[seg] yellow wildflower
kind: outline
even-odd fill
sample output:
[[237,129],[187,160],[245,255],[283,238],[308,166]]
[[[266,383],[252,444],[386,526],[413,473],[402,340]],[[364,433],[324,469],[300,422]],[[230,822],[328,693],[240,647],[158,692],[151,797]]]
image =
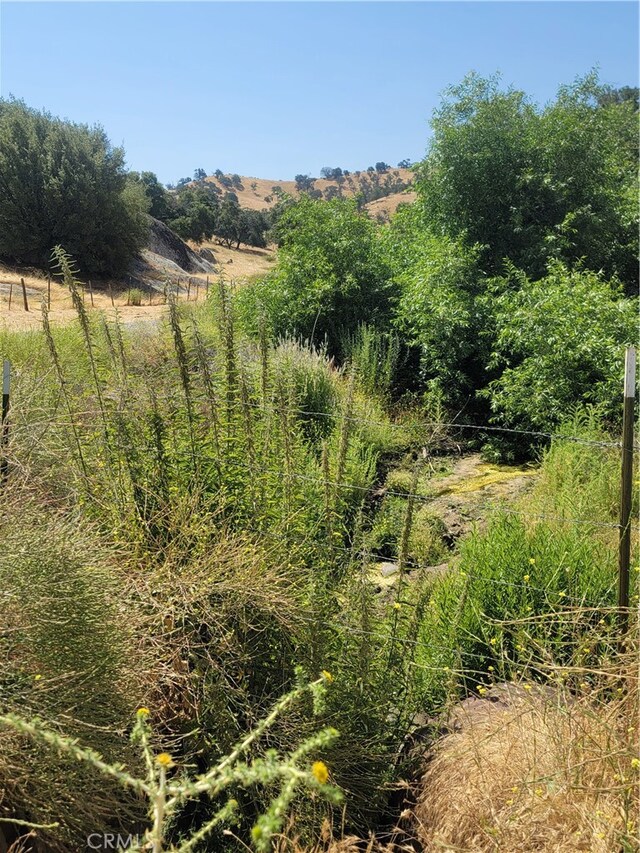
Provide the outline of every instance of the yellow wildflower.
[[531,565],[535,565],[536,561],[535,558],[531,558],[530,557],[529,562]]
[[323,677],[328,683],[332,683],[334,680],[334,678],[330,672],[326,670],[322,670],[322,673],[321,673]]
[[640,759],[636,757],[631,760],[631,767],[635,769],[640,768]]
[[162,767],[167,768],[174,766],[173,758],[167,753],[162,753],[156,756],[156,763]]
[[523,579],[525,583],[529,582],[530,578],[530,576],[531,575],[528,574],[524,575]]
[[148,708],[144,707],[140,707],[136,712],[138,717],[145,717],[149,716],[150,712]]
[[34,676],[34,680],[37,681],[41,680],[42,679],[42,675],[41,674],[37,674]]
[[402,609],[400,603],[396,602],[393,605],[393,609],[398,610]]
[[315,761],[312,766],[312,774],[320,784],[326,784],[328,780],[329,774],[328,769],[324,762],[320,761]]

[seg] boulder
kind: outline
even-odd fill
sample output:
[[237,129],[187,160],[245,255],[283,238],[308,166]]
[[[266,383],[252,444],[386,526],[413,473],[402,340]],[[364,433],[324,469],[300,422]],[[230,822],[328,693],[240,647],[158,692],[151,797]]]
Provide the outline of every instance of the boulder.
[[147,250],[153,254],[161,257],[173,263],[183,271],[189,273],[212,273],[216,271],[215,265],[210,261],[193,250],[176,234],[167,225],[150,216],[150,229]]

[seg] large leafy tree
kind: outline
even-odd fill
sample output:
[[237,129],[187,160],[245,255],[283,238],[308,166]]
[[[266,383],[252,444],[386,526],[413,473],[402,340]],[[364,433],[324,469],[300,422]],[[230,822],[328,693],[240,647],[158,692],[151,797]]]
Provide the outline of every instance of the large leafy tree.
[[135,183],[139,183],[142,187],[149,201],[149,215],[164,222],[171,217],[173,212],[172,205],[172,198],[153,172],[149,171],[131,172],[128,175],[129,180]]
[[197,243],[210,239],[214,234],[220,210],[217,194],[206,185],[186,185],[178,190],[176,195],[170,200],[170,212],[164,221],[181,237],[186,240],[192,240]]
[[148,204],[143,187],[138,183],[127,180],[123,148],[113,148],[102,128],[70,123],[29,108],[22,101],[0,99],[0,255],[11,260],[46,267],[54,245],[61,244],[76,260],[85,274],[112,275],[123,272],[145,242],[148,225],[147,210]]
[[416,348],[419,354],[420,377],[431,397],[457,408],[468,405],[478,387],[486,381],[485,367],[489,352],[485,331],[485,308],[479,299],[484,283],[478,265],[479,247],[469,247],[447,236],[433,234],[427,229],[419,206],[413,205],[399,210],[388,229],[384,233],[384,240],[400,293],[395,316],[395,324],[407,344]]
[[561,89],[555,102],[540,110],[533,105],[521,91],[500,89],[498,78],[484,79],[472,74],[457,86],[452,87],[433,119],[433,138],[426,158],[419,167],[417,187],[432,231],[482,247],[481,259],[487,273],[500,274],[507,258],[532,276],[543,276],[548,260],[555,258],[571,262],[582,259],[587,267],[620,277],[630,289],[636,279],[637,233],[637,114],[633,99],[608,98],[593,74]]
[[297,334],[316,343],[326,340],[331,353],[340,355],[344,335],[354,331],[363,321],[373,325],[389,322],[392,291],[390,271],[375,225],[366,217],[358,213],[355,201],[339,199],[328,201],[315,200],[303,195],[300,199],[283,207],[274,229],[274,235],[280,247],[277,269],[260,282],[240,294],[241,306],[249,322],[255,322],[261,312],[265,312],[276,334]]

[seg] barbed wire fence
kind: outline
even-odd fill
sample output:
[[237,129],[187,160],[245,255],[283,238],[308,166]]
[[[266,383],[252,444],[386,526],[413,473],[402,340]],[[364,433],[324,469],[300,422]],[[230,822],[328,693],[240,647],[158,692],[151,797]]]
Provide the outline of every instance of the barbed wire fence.
[[[483,425],[453,421],[412,421],[397,423],[355,416],[351,414],[316,411],[296,407],[270,406],[247,400],[241,403],[273,416],[285,414],[301,418],[326,418],[366,427],[378,427],[417,431],[455,430],[516,435],[556,442],[568,442],[596,449],[615,450],[621,453],[620,516],[617,522],[530,511],[490,500],[475,503],[475,510],[488,514],[498,512],[527,521],[543,521],[563,525],[575,525],[586,531],[604,529],[619,530],[617,593],[617,609],[620,635],[624,636],[629,626],[629,586],[631,535],[640,532],[640,525],[632,522],[632,504],[633,457],[639,446],[634,443],[635,369],[635,348],[627,347],[625,365],[623,430],[621,440],[595,440],[567,433],[520,429],[493,425]],[[362,485],[320,476],[313,476],[293,470],[283,471],[268,467],[258,460],[257,467],[261,474],[281,478],[286,476],[298,481],[338,490],[343,493],[358,492],[365,498],[392,497],[428,506],[434,499],[434,495],[408,490],[401,491],[378,485]],[[11,368],[9,360],[3,361],[3,389],[0,440],[0,484],[5,485],[9,471]],[[40,419],[29,415],[29,429],[47,431],[53,424],[64,425],[83,417],[92,418],[94,410],[73,411],[73,416],[43,411]],[[483,581],[503,586],[518,587],[546,594],[547,589],[504,579],[482,577]],[[406,557],[400,570],[426,570],[434,567]],[[332,549],[356,557],[369,556],[333,542]],[[256,459],[250,464],[234,460],[234,466],[244,466],[249,473],[255,473]],[[584,599],[567,597],[565,602],[584,607]],[[42,434],[35,432],[34,445],[38,443]],[[268,537],[268,531],[260,530],[260,535]]]

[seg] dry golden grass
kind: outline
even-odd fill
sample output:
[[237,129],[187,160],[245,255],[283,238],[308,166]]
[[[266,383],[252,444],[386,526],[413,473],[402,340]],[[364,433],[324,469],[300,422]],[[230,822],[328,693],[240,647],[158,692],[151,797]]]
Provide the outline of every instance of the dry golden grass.
[[[282,191],[294,197],[299,195],[295,185],[295,181],[267,179],[244,176],[241,179],[243,190],[232,186],[231,190],[237,195],[241,207],[257,210],[269,209],[275,205],[277,198],[273,192],[273,187],[280,187]],[[387,209],[389,213],[394,212],[399,202],[403,200],[412,201],[411,194],[406,196],[397,193],[371,203],[376,213]],[[357,177],[352,173],[353,186],[345,179],[342,189],[344,197],[352,197],[359,189]],[[409,169],[395,169],[391,168],[390,174],[398,172],[401,179],[408,183],[413,181],[414,173]],[[324,193],[329,186],[336,186],[336,181],[319,178],[315,181],[315,188]],[[224,186],[213,176],[208,176],[205,181],[214,185],[224,194],[230,189]],[[367,175],[363,170],[362,174]],[[389,204],[384,204],[389,200]]]
[[239,283],[250,281],[269,272],[274,266],[276,259],[276,246],[270,246],[264,249],[246,246],[242,245],[239,249],[233,248],[228,248],[219,244],[215,240],[205,241],[199,245],[190,242],[189,245],[196,251],[200,248],[209,248],[214,254],[219,268],[226,280],[233,280]]
[[[47,279],[45,275],[36,271],[15,270],[0,264],[0,329],[17,330],[27,330],[40,328],[42,324],[41,315],[41,304],[47,297]],[[93,290],[93,307],[89,288],[85,287],[85,304],[88,309],[102,310],[109,314],[114,313],[109,288],[111,284],[114,306],[118,309],[120,321],[127,323],[159,318],[164,313],[163,296],[159,293],[153,295],[153,305],[127,306],[128,287],[120,281],[105,282],[95,283]],[[51,300],[50,319],[53,324],[60,325],[77,320],[77,313],[73,307],[70,292],[56,278],[51,283]],[[29,310],[25,311],[21,284],[21,277],[25,280]],[[204,282],[204,276],[192,276],[192,278],[201,278]],[[11,290],[11,304],[9,305],[10,288]],[[147,303],[147,295],[143,302]]]
[[405,192],[394,193],[382,198],[366,203],[365,208],[371,218],[376,219],[379,215],[388,220],[396,211],[400,204],[412,204],[418,197],[416,192],[409,190]]
[[[605,853],[638,851],[638,684],[635,678],[629,697],[597,701],[592,695],[574,698],[563,692],[551,692],[516,690],[507,708],[484,703],[486,712],[460,718],[460,730],[447,735],[438,746],[421,784],[422,795],[415,812],[424,851],[454,851],[516,853],[568,853],[574,851]],[[614,680],[608,686],[612,696],[617,696]]]

